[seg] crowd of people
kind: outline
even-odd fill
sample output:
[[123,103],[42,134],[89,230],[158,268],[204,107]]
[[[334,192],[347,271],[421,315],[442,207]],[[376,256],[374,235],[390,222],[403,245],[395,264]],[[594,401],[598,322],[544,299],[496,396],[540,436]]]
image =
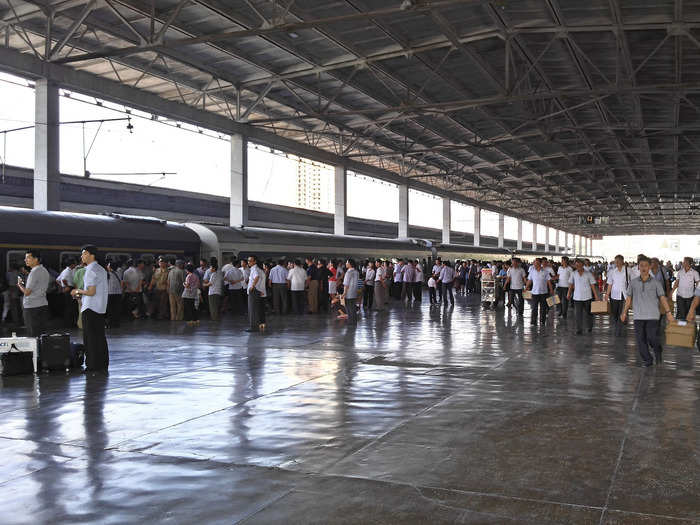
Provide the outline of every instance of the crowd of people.
[[267,315],[335,313],[336,318],[355,325],[359,313],[383,312],[391,301],[419,304],[427,287],[430,305],[454,306],[455,295],[481,294],[482,276],[494,285],[493,308],[510,308],[523,319],[525,302],[530,301],[530,324],[547,324],[551,308],[556,307],[556,316],[565,319],[573,311],[575,334],[593,331],[592,300],[609,302],[611,323],[617,336],[622,336],[629,309],[633,309],[635,333],[642,362],[648,366],[661,360],[661,338],[664,322],[673,322],[673,293],[677,293],[676,319],[693,321],[700,297],[700,277],[691,257],[674,266],[640,254],[635,265],[618,255],[611,263],[563,257],[558,261],[539,257],[530,264],[516,257],[506,261],[445,261],[409,260],[328,260],[309,257],[305,259],[261,261],[254,255],[239,259],[234,257],[222,264],[215,258],[198,262],[160,258],[151,265],[142,260],[100,262],[95,247],[86,246],[79,261],[69,259],[60,273],[42,266],[40,252],[27,249],[24,266],[9,270],[1,286],[3,300],[2,321],[23,325],[28,336],[38,336],[46,330],[50,315],[49,302],[59,311],[66,328],[81,327],[90,357],[88,369],[107,368],[108,356],[104,327],[115,328],[125,319],[152,319],[181,321],[194,328],[202,315],[216,322],[224,316],[248,316],[248,332],[265,332]]

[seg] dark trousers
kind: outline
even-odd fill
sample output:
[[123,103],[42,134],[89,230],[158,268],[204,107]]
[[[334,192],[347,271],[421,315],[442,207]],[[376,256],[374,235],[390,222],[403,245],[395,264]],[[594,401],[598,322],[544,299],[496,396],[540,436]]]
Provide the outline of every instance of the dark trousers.
[[557,295],[560,299],[560,303],[557,307],[558,314],[564,318],[568,317],[567,316],[569,305],[569,301],[567,297],[568,291],[568,287],[557,287],[556,290]]
[[291,291],[291,301],[292,309],[294,313],[300,315],[304,313],[304,299],[305,293],[304,289],[299,291]]
[[143,294],[140,292],[133,293],[127,292],[126,297],[127,307],[130,313],[136,317],[142,317],[144,312],[143,311]]
[[357,298],[345,298],[345,307],[348,318],[348,324],[357,324],[357,313],[356,304]]
[[233,315],[243,315],[247,310],[246,305],[247,299],[245,294],[245,290],[243,288],[239,289],[229,290],[229,295],[231,308]]
[[77,310],[75,307],[75,300],[70,294],[70,290],[67,292],[63,292],[63,314],[64,324],[66,328],[71,328],[75,326],[77,319]]
[[184,308],[184,321],[194,321],[198,320],[198,313],[195,307],[195,298],[183,298]]
[[509,291],[511,304],[515,303],[517,311],[521,316],[524,312],[524,301],[522,293],[524,291],[521,289],[512,289],[512,287]]
[[657,334],[659,322],[658,320],[634,320],[635,334],[639,353],[642,360],[645,364],[652,364],[652,356],[649,351],[650,345],[655,353],[661,353],[661,348]]
[[365,285],[363,291],[364,299],[363,297],[363,302],[365,310],[370,310],[372,307],[374,299],[374,285],[372,286]]
[[423,283],[421,282],[414,282],[412,286],[413,286],[413,291],[414,299],[417,303],[422,301],[422,287]]
[[248,298],[248,304],[249,326],[251,330],[258,330],[260,324],[265,324],[265,303],[263,298],[258,290],[254,289],[250,291]]
[[622,336],[622,331],[624,324],[620,319],[624,306],[625,300],[623,299],[615,300],[617,299],[610,299],[611,309],[611,317],[610,319],[611,323],[615,328],[615,336]]
[[87,370],[107,370],[109,365],[109,355],[107,342],[105,334],[105,315],[97,313],[90,309],[87,309],[82,312],[83,334],[85,350],[85,361]]
[[272,283],[273,305],[273,310],[278,313],[284,314],[287,313],[287,298],[288,288],[286,284]]
[[402,282],[401,285],[401,289],[400,300],[405,301],[407,297],[409,301],[410,302],[412,298],[412,292],[411,287],[412,283],[406,282]]
[[120,321],[122,301],[122,294],[108,294],[107,315],[107,323],[110,328],[116,328],[120,326]]
[[575,323],[577,332],[582,331],[584,323],[585,322],[587,330],[591,330],[593,325],[593,317],[590,312],[591,304],[591,300],[581,301],[574,300]]
[[447,305],[447,299],[449,295],[450,302],[453,306],[454,304],[454,298],[452,288],[454,283],[450,282],[448,283],[442,283],[443,294],[442,295],[444,302],[445,305]]
[[[441,282],[438,286],[437,284],[437,290],[438,298],[439,296],[438,302],[442,303],[443,293],[443,288]],[[436,276],[435,278],[436,282],[438,280]]]
[[430,304],[436,304],[437,302],[436,295],[436,287],[429,287],[429,296]]
[[531,304],[531,324],[537,324],[538,309],[540,313],[540,323],[543,324],[546,322],[547,309],[546,308],[546,298],[549,296],[546,294],[533,294]]
[[689,311],[693,298],[684,298],[677,295],[677,305],[676,318],[680,320],[685,320]]
[[41,334],[46,332],[50,314],[48,305],[30,308],[24,308],[23,313],[23,317],[27,335],[29,337],[39,337]]

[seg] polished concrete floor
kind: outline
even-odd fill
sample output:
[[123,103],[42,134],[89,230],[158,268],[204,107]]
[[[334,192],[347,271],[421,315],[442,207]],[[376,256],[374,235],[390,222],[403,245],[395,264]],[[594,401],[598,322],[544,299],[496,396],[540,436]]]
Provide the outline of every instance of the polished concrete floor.
[[640,368],[631,336],[614,339],[605,319],[598,318],[593,334],[574,337],[571,320],[534,328],[507,312],[482,311],[476,299],[459,297],[455,309],[392,305],[390,312],[361,319],[356,329],[322,316],[271,318],[267,335],[245,334],[243,321],[226,320],[192,329],[162,321],[128,324],[110,334],[111,367],[109,376],[51,375],[3,379],[0,393],[0,523],[144,523],[612,523],[618,524],[697,523],[700,519],[700,357],[693,349],[668,348],[662,367]]

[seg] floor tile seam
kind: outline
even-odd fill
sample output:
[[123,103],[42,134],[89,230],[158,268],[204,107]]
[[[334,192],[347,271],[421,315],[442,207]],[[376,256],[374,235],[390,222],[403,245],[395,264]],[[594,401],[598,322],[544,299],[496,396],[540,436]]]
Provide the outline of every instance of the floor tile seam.
[[[9,479],[8,480],[0,481],[0,487],[1,487],[9,483],[14,482],[33,475],[39,472],[58,466],[63,466],[75,460],[85,457],[85,454],[80,454],[82,455],[72,458],[67,458],[66,461],[57,462],[53,465],[47,465],[43,467]],[[64,455],[60,457],[65,457]]]
[[346,455],[324,468],[323,471],[327,471],[338,463],[374,445],[395,431],[401,428],[413,420],[456,396],[465,389],[477,383],[491,372],[504,364],[521,353],[508,358],[486,371],[477,378],[472,380],[468,380],[462,385],[456,387],[456,390],[444,398],[439,400],[435,403],[416,412],[407,416],[406,418],[379,435],[374,439],[357,450]]
[[624,452],[625,445],[629,435],[633,421],[633,414],[637,411],[639,397],[646,374],[646,369],[643,368],[640,375],[632,406],[628,414],[618,454],[611,478],[607,493],[605,502],[600,516],[599,525],[603,524],[609,505],[618,473],[620,468]]
[[267,396],[274,395],[293,389],[306,383],[314,381],[327,376],[336,374],[339,372],[322,374],[274,391],[261,394],[239,402],[224,406],[218,409],[183,420],[161,428],[150,431],[146,433],[130,437],[116,443],[108,448],[118,447],[123,444],[136,439],[141,439],[148,436],[162,431],[171,429],[180,425],[188,423],[207,416],[245,405],[250,402]]
[[251,519],[258,514],[262,512],[272,505],[276,504],[278,502],[293,492],[294,492],[294,487],[293,487],[278,496],[267,502],[258,506],[258,508],[253,510],[245,517],[233,522],[233,524],[238,525],[244,525],[247,521]]

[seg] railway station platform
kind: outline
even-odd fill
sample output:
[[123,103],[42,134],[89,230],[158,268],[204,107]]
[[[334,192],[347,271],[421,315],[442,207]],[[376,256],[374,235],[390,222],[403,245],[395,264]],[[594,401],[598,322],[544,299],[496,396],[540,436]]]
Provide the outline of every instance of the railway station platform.
[[109,334],[111,364],[109,376],[72,374],[1,379],[0,405],[0,485],[3,496],[2,523],[414,523],[697,523],[700,518],[700,387],[698,381],[700,357],[695,350],[668,348],[662,367],[640,368],[631,331],[623,339],[615,338],[605,319],[597,318],[593,333],[575,337],[572,319],[534,327],[507,311],[483,311],[476,297],[458,297],[455,309],[393,305],[389,312],[361,318],[356,329],[324,316],[270,318],[266,335],[244,333],[245,321],[204,322],[194,330],[175,323],[143,321],[125,325]]

